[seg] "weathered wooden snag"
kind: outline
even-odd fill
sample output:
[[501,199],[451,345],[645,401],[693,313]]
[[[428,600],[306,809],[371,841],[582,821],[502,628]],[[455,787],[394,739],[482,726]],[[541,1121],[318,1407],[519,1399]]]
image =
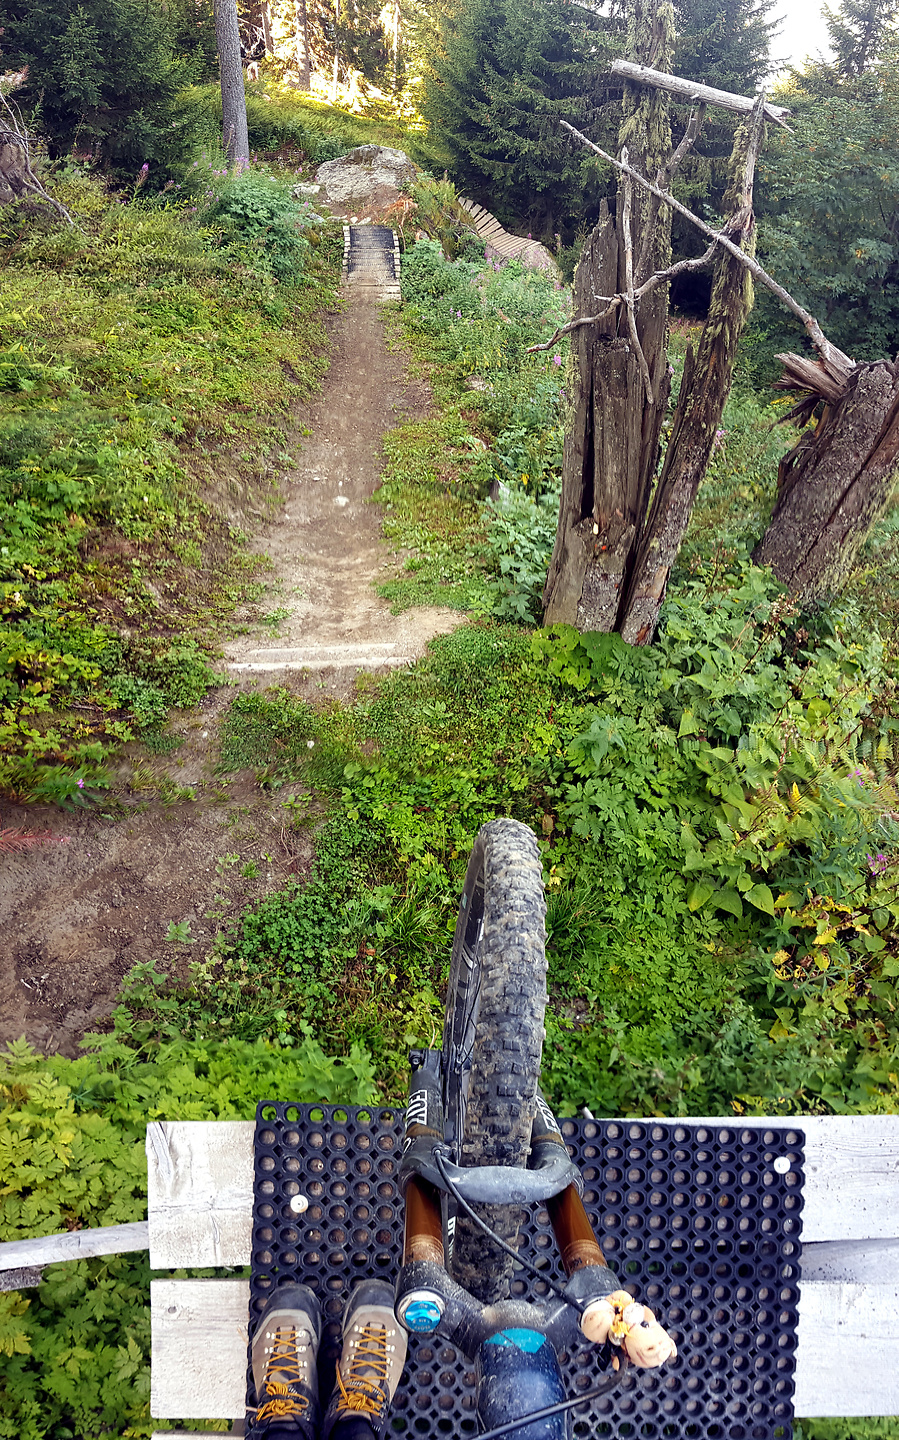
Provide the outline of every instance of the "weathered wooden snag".
[[[652,242],[652,232],[673,202],[664,189],[697,132],[702,112],[695,114],[678,150],[661,161],[655,186],[648,185],[624,148],[619,163],[618,217],[613,223],[606,206],[582,256],[575,277],[572,343],[576,390],[566,435],[559,528],[544,593],[545,624],[563,620],[584,629],[619,631],[629,643],[648,643],[654,634],[670,571],[715,442],[715,435],[730,387],[737,345],[752,302],[752,284],[744,264],[754,249],[753,176],[764,131],[765,99],[752,102],[733,96],[733,107],[752,112],[735,137],[726,205],[730,218],[703,257],[666,270],[656,268],[666,258]],[[669,387],[667,354],[658,319],[667,324],[668,280],[677,269],[704,266],[716,260],[710,308],[696,357],[689,351],[665,461],[657,481],[659,441]],[[633,65],[626,67],[657,94],[688,84],[655,70]],[[631,224],[633,182],[653,200],[642,232]],[[650,303],[655,324],[650,330],[641,317]],[[634,274],[633,249],[641,254]]]
[[824,409],[812,434],[805,433],[779,464],[778,496],[768,529],[751,556],[756,564],[771,566],[776,576],[802,601],[807,602],[836,592],[847,578],[863,540],[890,500],[899,464],[899,359],[836,367],[790,354],[778,356],[786,372],[778,387],[802,391],[806,396],[793,413],[804,419],[822,401]]

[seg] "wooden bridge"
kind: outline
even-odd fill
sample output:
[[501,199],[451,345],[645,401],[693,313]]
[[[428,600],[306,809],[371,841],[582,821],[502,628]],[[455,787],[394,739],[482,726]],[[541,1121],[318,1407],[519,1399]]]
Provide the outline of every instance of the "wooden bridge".
[[[797,1117],[791,1122],[806,1133],[801,1292],[794,1409],[797,1416],[899,1416],[899,1117]],[[148,1247],[153,1271],[250,1265],[254,1122],[153,1122],[147,1130],[149,1222],[0,1245],[0,1274],[7,1272],[6,1287],[38,1284],[41,1266],[66,1259]],[[150,1281],[153,1349],[151,1413],[158,1417],[236,1420],[233,1433],[242,1434],[247,1360],[248,1280],[231,1278],[188,1280],[161,1278]],[[735,1117],[652,1122],[656,1125],[735,1127]],[[789,1119],[739,1119],[738,1126],[785,1126]],[[157,1432],[156,1440],[184,1432]]]

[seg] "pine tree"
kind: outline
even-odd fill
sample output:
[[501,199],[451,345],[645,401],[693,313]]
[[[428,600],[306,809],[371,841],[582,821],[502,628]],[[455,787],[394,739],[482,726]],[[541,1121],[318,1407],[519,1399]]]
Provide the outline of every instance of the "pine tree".
[[861,76],[872,68],[890,37],[896,39],[896,28],[899,5],[896,0],[843,0],[836,12],[825,4],[824,10],[831,43],[835,56],[835,68],[841,76],[849,78]]
[[460,0],[458,7],[440,16],[438,52],[426,81],[423,111],[461,189],[503,215],[527,222],[534,232],[549,236],[567,219],[582,213],[592,169],[569,144],[557,121],[562,117],[582,125],[595,108],[600,77],[612,53],[605,35],[584,11],[575,11],[561,0]]
[[186,77],[174,58],[166,14],[154,0],[86,0],[74,7],[66,0],[0,0],[4,68],[27,68],[27,80],[16,98],[39,107],[40,124],[52,156],[62,155],[74,146],[99,155],[108,165],[137,170],[144,162],[163,159],[169,141],[172,99]]

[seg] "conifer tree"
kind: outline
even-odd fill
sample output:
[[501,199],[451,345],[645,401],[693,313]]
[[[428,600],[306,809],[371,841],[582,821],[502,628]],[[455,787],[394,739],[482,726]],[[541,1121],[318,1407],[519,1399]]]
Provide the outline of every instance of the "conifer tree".
[[21,102],[38,106],[40,124],[53,157],[66,153],[74,145],[97,154],[109,165],[138,169],[145,162],[163,158],[168,144],[172,99],[186,77],[173,57],[167,15],[154,0],[85,0],[73,7],[68,0],[0,0],[3,69],[28,69],[25,85],[16,93]]
[[825,5],[824,9],[830,40],[835,56],[835,68],[841,76],[849,78],[861,76],[872,68],[885,44],[891,38],[895,39],[899,5],[896,0],[843,0],[836,11]]
[[585,175],[591,172],[567,141],[558,123],[562,117],[582,125],[595,107],[601,76],[613,52],[604,33],[590,16],[557,0],[462,0],[440,17],[438,53],[427,76],[423,108],[439,146],[446,151],[454,178],[463,190],[503,215],[527,220],[535,232],[550,236],[566,217],[583,211]]

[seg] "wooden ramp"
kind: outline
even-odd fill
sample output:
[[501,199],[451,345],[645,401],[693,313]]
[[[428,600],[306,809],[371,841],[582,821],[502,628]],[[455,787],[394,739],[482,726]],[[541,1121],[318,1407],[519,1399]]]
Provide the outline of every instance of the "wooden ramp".
[[531,268],[538,268],[557,273],[556,263],[548,250],[538,241],[513,235],[506,231],[495,217],[478,204],[460,196],[459,203],[470,215],[478,235],[504,260],[519,258]]
[[[804,1117],[793,1122],[806,1133],[802,1279],[794,1409],[797,1416],[899,1416],[899,1117]],[[147,1129],[150,1264],[154,1271],[250,1264],[254,1124],[250,1122],[154,1122]],[[159,1280],[151,1283],[153,1366],[151,1414],[199,1419],[244,1418],[249,1281],[241,1279]],[[655,1125],[734,1127],[735,1117],[651,1122]],[[788,1120],[739,1119],[739,1127],[785,1125]]]

